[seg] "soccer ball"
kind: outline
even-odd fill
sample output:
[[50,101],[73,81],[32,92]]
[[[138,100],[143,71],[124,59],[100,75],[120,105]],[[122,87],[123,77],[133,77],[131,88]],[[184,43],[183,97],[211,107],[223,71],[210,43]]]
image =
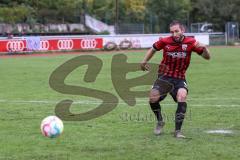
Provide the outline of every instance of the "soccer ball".
[[40,128],[43,135],[50,138],[54,138],[59,136],[63,131],[63,123],[61,119],[60,119],[56,116],[49,116],[45,118],[44,118],[41,123],[41,127]]

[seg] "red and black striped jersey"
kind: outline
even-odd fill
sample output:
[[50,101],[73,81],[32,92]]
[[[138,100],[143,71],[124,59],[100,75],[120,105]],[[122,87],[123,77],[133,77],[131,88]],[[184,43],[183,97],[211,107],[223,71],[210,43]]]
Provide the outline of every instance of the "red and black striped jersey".
[[158,51],[162,49],[163,49],[163,58],[159,66],[159,71],[158,69],[159,74],[163,74],[167,76],[176,78],[185,79],[185,73],[190,63],[191,55],[192,51],[195,52],[200,55],[203,53],[203,48],[197,48],[195,47],[196,39],[192,37],[184,37],[183,41],[178,43],[177,41],[176,43],[171,35],[170,37],[162,38],[153,44],[153,48]]

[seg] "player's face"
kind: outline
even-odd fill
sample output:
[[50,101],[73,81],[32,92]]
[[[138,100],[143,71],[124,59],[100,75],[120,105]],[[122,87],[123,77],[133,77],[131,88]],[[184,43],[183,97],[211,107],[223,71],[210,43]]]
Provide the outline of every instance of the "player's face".
[[172,35],[175,41],[180,42],[182,39],[184,31],[185,30],[181,29],[181,27],[177,24],[178,25],[174,25],[170,27],[170,32]]

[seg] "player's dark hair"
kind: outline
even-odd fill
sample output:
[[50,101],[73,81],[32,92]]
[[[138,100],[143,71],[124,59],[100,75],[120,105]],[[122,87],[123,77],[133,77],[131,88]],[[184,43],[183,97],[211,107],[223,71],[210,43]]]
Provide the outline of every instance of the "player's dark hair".
[[185,26],[179,21],[175,20],[171,22],[169,26],[170,27],[174,26],[175,25],[179,25],[182,30],[185,30]]

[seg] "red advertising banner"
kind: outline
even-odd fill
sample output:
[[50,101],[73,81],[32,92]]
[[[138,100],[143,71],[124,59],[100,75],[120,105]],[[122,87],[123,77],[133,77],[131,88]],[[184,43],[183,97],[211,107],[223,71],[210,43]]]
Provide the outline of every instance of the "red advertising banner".
[[[18,39],[0,40],[0,54],[9,53],[20,52],[39,51],[57,51],[86,50],[99,49],[103,48],[103,39],[101,38],[81,38],[77,39],[73,38],[66,38],[50,39],[52,38],[46,39],[39,39],[39,41],[35,40],[31,41],[30,42],[28,37],[28,40],[24,39]],[[31,43],[31,44],[28,43],[32,42]]]

